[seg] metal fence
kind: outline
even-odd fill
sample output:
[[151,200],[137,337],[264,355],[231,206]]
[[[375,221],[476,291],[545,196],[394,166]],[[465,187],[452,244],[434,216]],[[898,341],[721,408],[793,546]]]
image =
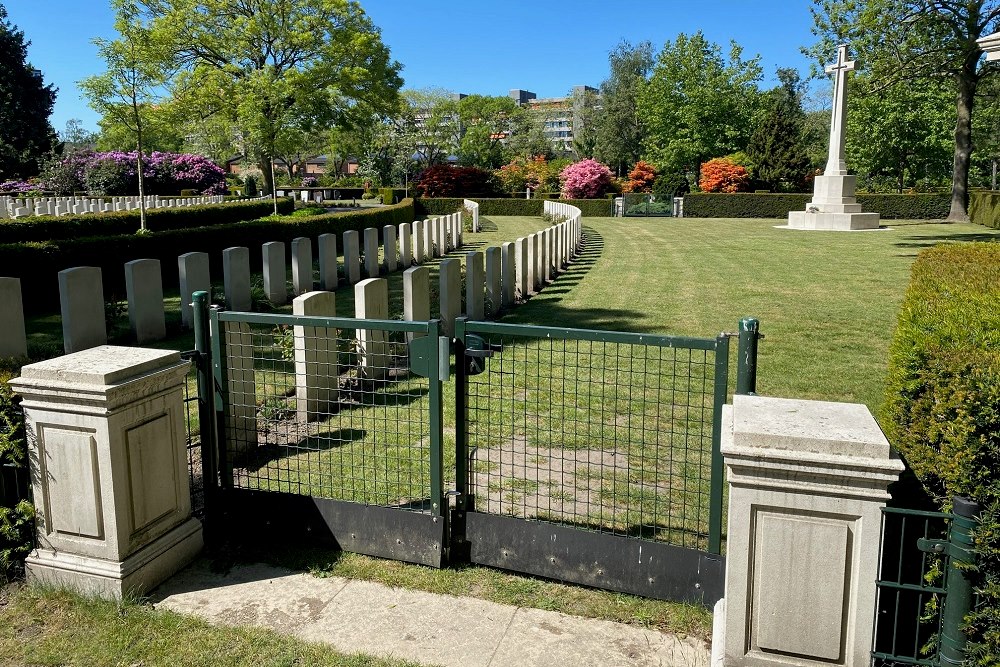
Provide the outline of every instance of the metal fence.
[[472,357],[483,372],[468,375],[467,419],[458,425],[468,437],[469,492],[475,503],[469,510],[545,521],[618,536],[643,538],[718,553],[721,542],[722,460],[718,452],[716,419],[727,396],[729,338],[701,339],[483,323],[466,323],[467,347],[484,349],[490,357]]
[[219,313],[212,316],[218,360],[216,382],[223,395],[224,411],[220,468],[223,487],[286,493],[428,512],[440,499],[440,445],[430,416],[441,402],[432,380],[416,372],[406,336],[426,337],[437,344],[436,324],[239,313]]
[[964,658],[966,638],[963,632],[964,618],[973,605],[972,588],[959,566],[971,562],[972,533],[980,510],[977,506],[961,498],[954,498],[954,513],[948,513],[889,507],[883,509],[882,541],[880,547],[880,573],[877,583],[876,620],[872,657],[873,667],[893,667],[911,665],[930,667],[961,664]]
[[677,215],[673,198],[669,196],[659,196],[641,193],[623,193],[622,210],[623,216],[628,217],[673,217]]

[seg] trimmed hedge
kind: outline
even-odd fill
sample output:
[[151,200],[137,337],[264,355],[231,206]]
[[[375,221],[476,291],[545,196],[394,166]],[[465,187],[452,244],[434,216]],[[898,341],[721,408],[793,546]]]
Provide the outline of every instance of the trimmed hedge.
[[[737,218],[787,218],[789,211],[804,211],[814,195],[803,193],[775,194],[750,193],[718,194],[695,193],[684,196],[684,217]],[[945,219],[950,211],[950,194],[859,194],[856,199],[866,212],[877,212],[884,219]]]
[[969,196],[969,214],[971,222],[992,228],[1000,228],[1000,192],[990,191],[979,191],[977,192],[971,192]]
[[[480,204],[480,216],[542,216],[544,199],[524,199],[468,198]],[[455,212],[462,208],[463,198],[417,198],[415,202],[417,217],[423,217],[429,215],[442,215]],[[595,199],[573,200],[560,199],[556,201],[578,207],[584,217],[607,217],[612,215],[612,204],[610,199]]]
[[[56,217],[50,215],[0,221],[0,243],[8,243],[72,239],[86,236],[132,234],[140,229],[140,216],[138,210],[130,211]],[[267,216],[273,214],[274,206],[272,200],[261,200],[161,209],[147,210],[147,227],[154,232],[218,225],[226,225]],[[278,209],[281,214],[290,214],[294,209],[294,201],[283,197],[278,202]]]
[[981,604],[971,617],[970,629],[974,644],[970,665],[1000,665],[1000,469],[997,464],[1000,459],[1000,243],[945,244],[920,253],[915,261],[890,351],[885,400],[881,422],[890,441],[940,506],[947,507],[953,495],[965,495],[984,506],[983,522],[976,535],[977,580]]
[[101,266],[105,293],[108,298],[125,298],[124,263],[139,258],[160,259],[164,285],[177,285],[177,257],[187,252],[197,251],[209,253],[212,275],[219,279],[222,275],[222,249],[236,245],[250,247],[251,270],[260,271],[262,261],[261,253],[254,249],[266,242],[275,241],[289,243],[296,237],[314,237],[324,233],[342,234],[351,230],[362,232],[365,228],[410,222],[414,219],[413,200],[407,199],[397,205],[348,212],[289,218],[280,221],[260,220],[152,233],[145,235],[94,236],[76,239],[60,239],[37,243],[0,244],[0,263],[6,276],[21,278],[25,305],[32,310],[46,309],[58,304],[58,271],[75,266]]

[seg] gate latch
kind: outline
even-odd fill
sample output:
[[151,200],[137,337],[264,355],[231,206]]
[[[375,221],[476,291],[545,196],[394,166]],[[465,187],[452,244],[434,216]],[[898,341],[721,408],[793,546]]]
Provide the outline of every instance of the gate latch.
[[489,344],[480,336],[472,334],[467,334],[465,338],[465,357],[466,371],[468,375],[476,375],[484,372],[486,365],[486,359],[493,356],[495,352],[502,348],[498,345],[493,345]]

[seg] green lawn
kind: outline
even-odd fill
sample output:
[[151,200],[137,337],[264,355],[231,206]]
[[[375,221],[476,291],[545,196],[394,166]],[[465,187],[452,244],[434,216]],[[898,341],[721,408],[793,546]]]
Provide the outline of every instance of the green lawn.
[[211,626],[202,621],[170,612],[155,610],[149,605],[130,602],[120,603],[85,598],[70,593],[30,587],[0,587],[0,665],[85,665],[89,667],[162,666],[242,667],[246,665],[273,667],[290,665],[324,667],[418,667],[415,663],[374,657],[362,654],[346,655],[327,647],[289,638],[272,631],[247,627],[229,628]]

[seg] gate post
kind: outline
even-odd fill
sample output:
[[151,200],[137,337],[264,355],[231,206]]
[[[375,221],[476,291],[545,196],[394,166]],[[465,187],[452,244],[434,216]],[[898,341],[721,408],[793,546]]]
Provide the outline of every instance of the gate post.
[[758,341],[760,337],[759,330],[759,319],[747,317],[740,320],[739,327],[736,394],[756,394]]
[[192,294],[193,304],[193,325],[195,336],[195,360],[197,377],[199,432],[205,512],[206,535],[212,536],[213,514],[216,509],[216,491],[218,484],[218,469],[215,397],[211,352],[208,293],[204,291],[197,291]]
[[725,667],[799,667],[806,664],[835,664],[844,667],[866,667],[870,664],[880,540],[881,511],[889,497],[887,489],[904,468],[867,408],[862,405],[736,395],[726,411],[722,448],[730,483],[726,597],[716,607],[717,632],[713,638],[713,654],[723,657]]
[[979,505],[963,497],[954,497],[953,502],[953,517],[949,530],[947,551],[951,558],[946,576],[946,587],[947,591],[943,607],[940,658],[941,666],[960,665],[965,661],[967,638],[963,629],[965,617],[972,608],[973,593],[971,583],[959,565],[967,565],[973,562],[972,548],[974,544],[972,533],[978,524],[978,519],[981,509]]

